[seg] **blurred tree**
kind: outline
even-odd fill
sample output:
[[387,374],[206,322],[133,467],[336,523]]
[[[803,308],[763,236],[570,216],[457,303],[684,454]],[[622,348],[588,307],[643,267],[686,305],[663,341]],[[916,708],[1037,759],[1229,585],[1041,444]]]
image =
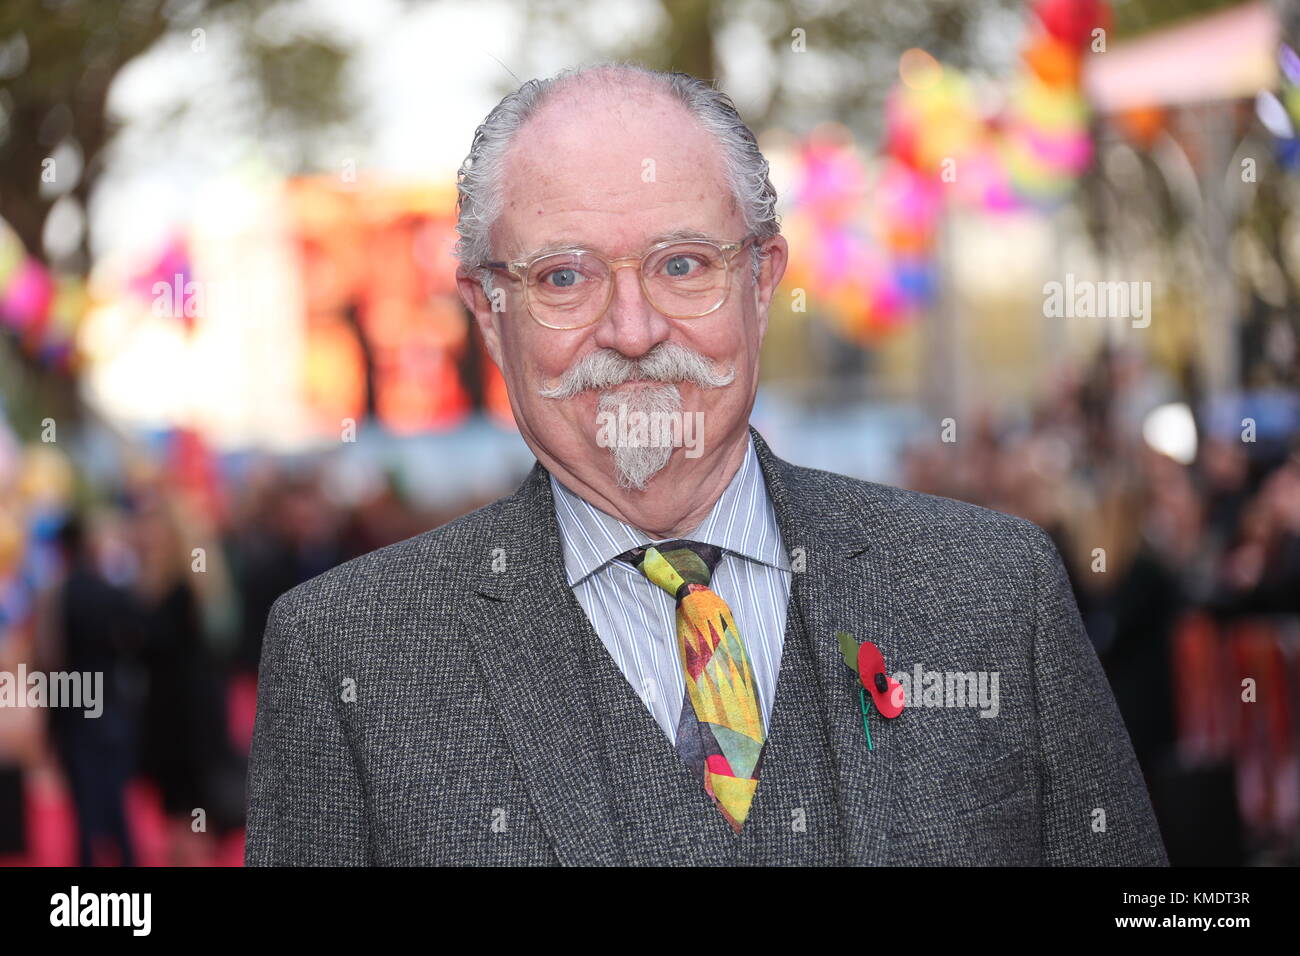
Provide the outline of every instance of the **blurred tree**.
[[[1023,10],[1022,0],[855,0],[658,0],[653,31],[636,37],[621,36],[610,45],[605,24],[588,9],[562,0],[532,0],[528,6],[530,25],[525,34],[537,39],[531,53],[543,52],[549,31],[582,37],[584,46],[615,59],[629,59],[654,68],[680,71],[704,78],[717,78],[729,91],[744,87],[749,94],[742,108],[748,121],[758,130],[776,124],[799,130],[807,122],[837,120],[868,136],[879,129],[883,99],[896,78],[898,55],[909,47],[921,46],[945,62],[967,69],[994,69],[1015,55]],[[734,74],[744,69],[744,83]]]
[[[348,113],[342,86],[348,50],[320,34],[259,29],[259,19],[283,5],[270,0],[132,0],[120,4],[88,0],[6,0],[0,8],[0,216],[13,227],[35,257],[50,258],[42,239],[48,213],[60,197],[71,196],[83,213],[103,168],[105,152],[116,132],[105,108],[112,83],[127,64],[165,38],[196,45],[213,25],[231,26],[241,45],[230,54],[240,59],[255,81],[258,98],[251,105],[264,134],[289,138],[301,156],[304,142]],[[80,271],[89,266],[85,229],[78,242],[58,257],[61,268]],[[55,182],[42,182],[43,163],[57,156]],[[188,105],[182,104],[171,115],[159,118],[163,124],[178,120]]]
[[[117,131],[107,105],[112,83],[130,62],[164,42],[179,42],[196,50],[215,26],[236,41],[220,53],[231,58],[253,96],[238,102],[242,120],[252,125],[260,143],[279,145],[296,172],[306,165],[312,141],[353,113],[343,91],[348,50],[319,31],[286,29],[274,17],[292,4],[268,0],[134,0],[117,4],[87,0],[5,0],[0,7],[0,217],[13,228],[31,254],[62,273],[86,274],[91,264],[86,211]],[[0,398],[8,404],[9,417],[19,434],[29,438],[44,415],[76,420],[86,413],[71,379],[47,369],[0,334]],[[171,127],[184,121],[189,112],[209,113],[209,103],[178,100],[155,120],[149,135],[166,144]],[[57,202],[63,206],[59,241],[47,245],[47,226]],[[43,176],[52,159],[54,176]]]
[[[633,37],[625,31],[612,38],[608,23],[588,7],[563,0],[530,0],[527,6],[531,44],[525,51],[525,71],[534,71],[549,54],[551,36],[578,37],[581,46],[614,59],[629,59],[657,69],[679,70],[702,78],[717,78],[726,89],[748,93],[741,108],[750,124],[759,129],[775,125],[797,130],[810,123],[836,119],[866,138],[879,133],[885,96],[897,78],[898,55],[910,47],[921,47],[943,62],[978,76],[1003,77],[1018,61],[1031,5],[1023,0],[773,0],[659,0],[651,6],[654,29]],[[1127,37],[1242,0],[1113,0],[1115,38]]]
[[1112,0],[1114,15],[1113,31],[1117,39],[1126,39],[1162,27],[1170,25],[1180,20],[1226,7],[1240,4],[1244,0]]

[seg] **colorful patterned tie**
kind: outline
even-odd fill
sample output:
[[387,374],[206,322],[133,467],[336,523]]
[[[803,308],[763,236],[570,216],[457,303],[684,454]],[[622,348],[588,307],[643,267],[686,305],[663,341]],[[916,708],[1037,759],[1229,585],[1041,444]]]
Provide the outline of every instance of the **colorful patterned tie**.
[[633,550],[618,557],[632,565],[676,600],[676,635],[685,678],[685,692],[676,745],[678,753],[703,786],[735,832],[739,833],[747,816],[757,787],[765,738],[753,671],[746,647],[727,603],[708,586],[722,553],[720,548],[699,542],[676,540]]

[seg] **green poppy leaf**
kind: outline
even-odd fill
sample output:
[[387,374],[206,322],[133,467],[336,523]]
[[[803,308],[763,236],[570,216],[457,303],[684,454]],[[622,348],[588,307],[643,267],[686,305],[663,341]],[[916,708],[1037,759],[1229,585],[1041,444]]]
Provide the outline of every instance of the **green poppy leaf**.
[[852,634],[842,631],[837,633],[840,650],[846,664],[856,673],[858,672],[858,658],[859,646]]

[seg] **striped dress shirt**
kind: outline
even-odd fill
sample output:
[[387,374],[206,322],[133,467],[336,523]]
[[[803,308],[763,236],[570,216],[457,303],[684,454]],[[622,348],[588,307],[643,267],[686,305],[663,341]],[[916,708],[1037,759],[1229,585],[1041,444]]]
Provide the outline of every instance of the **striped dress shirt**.
[[[601,641],[669,739],[674,742],[685,692],[684,675],[676,639],[675,601],[629,564],[614,559],[631,548],[658,543],[637,529],[597,509],[550,476],[568,581]],[[700,527],[683,538],[712,544],[724,550],[710,585],[729,605],[752,662],[764,727],[768,727],[782,654],[791,571],[751,437],[743,463]]]

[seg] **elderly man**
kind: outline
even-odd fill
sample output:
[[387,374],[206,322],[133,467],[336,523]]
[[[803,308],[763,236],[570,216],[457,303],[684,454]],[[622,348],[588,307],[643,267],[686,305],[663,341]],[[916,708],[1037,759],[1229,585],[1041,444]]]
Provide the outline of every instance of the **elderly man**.
[[770,304],[788,260],[765,158],[726,96],[698,80],[626,66],[601,66],[528,83],[505,98],[478,129],[459,179],[460,289],[507,384],[514,417],[538,464],[515,494],[440,528],[352,561],[290,591],[277,601],[266,629],[250,778],[247,860],[250,864],[773,864],[1162,865],[1167,862],[1140,771],[1052,543],[1035,525],[971,506],[798,467],[777,458],[749,424]]

